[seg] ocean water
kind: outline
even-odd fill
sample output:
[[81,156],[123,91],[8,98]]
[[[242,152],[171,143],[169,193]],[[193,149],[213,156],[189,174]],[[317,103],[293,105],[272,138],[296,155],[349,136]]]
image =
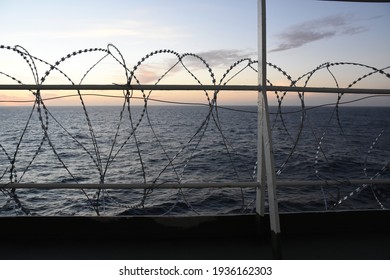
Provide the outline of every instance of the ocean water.
[[[180,215],[249,213],[254,211],[255,190],[251,189],[194,189],[166,190],[158,187],[166,183],[252,182],[256,180],[257,140],[257,108],[249,106],[210,108],[206,106],[90,107],[85,110],[81,106],[44,108],[30,107],[0,107],[0,215]],[[386,107],[322,107],[318,108],[282,107],[271,107],[271,120],[277,178],[285,180],[312,180],[389,179],[390,139],[390,109]],[[280,211],[288,212],[301,211],[329,211],[351,209],[385,209],[390,207],[390,186],[368,185],[337,186],[279,187],[277,191]],[[53,190],[19,189],[12,191],[11,182],[30,183],[102,183],[106,184],[125,183],[154,183],[156,187],[151,190]]]

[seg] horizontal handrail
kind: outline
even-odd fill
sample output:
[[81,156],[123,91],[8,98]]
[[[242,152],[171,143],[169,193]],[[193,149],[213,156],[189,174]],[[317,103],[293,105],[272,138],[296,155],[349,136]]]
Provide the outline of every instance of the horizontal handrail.
[[[177,85],[179,84],[171,85],[166,84],[162,85],[157,85],[139,84],[131,85],[123,84],[125,85],[113,84],[91,84],[75,85],[53,84],[41,85],[29,84],[31,85],[23,84],[0,84],[0,90],[148,90],[171,91],[179,91],[184,90],[188,91],[203,90],[222,91],[220,90],[233,91],[261,91],[263,86],[255,85]],[[301,87],[279,86],[275,85],[273,86],[266,86],[266,91],[300,92],[311,92],[334,93],[372,94],[390,94],[390,89],[351,88],[314,87]]]
[[[252,188],[259,187],[259,182],[228,182],[226,183],[186,183],[180,184],[176,183],[156,184],[134,183],[114,183],[110,184],[80,183],[81,184],[73,183],[16,183],[0,185],[0,188],[31,189],[168,189],[191,188],[201,189],[204,188]],[[292,186],[296,187],[319,186],[340,186],[372,184],[379,185],[390,185],[390,179],[353,179],[349,180],[277,180],[276,182],[277,186]]]

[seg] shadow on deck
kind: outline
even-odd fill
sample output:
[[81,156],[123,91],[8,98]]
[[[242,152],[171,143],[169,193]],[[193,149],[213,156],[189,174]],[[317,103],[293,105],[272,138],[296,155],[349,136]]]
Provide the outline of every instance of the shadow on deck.
[[[236,215],[232,216],[154,217],[0,217],[0,223],[2,242],[0,252],[0,259],[57,259],[64,260],[87,259],[140,259],[204,259],[273,259],[274,257],[269,226],[269,216],[261,217],[255,215]],[[345,212],[291,213],[280,215],[281,229],[281,247],[283,259],[337,259],[390,259],[390,211],[349,211]]]

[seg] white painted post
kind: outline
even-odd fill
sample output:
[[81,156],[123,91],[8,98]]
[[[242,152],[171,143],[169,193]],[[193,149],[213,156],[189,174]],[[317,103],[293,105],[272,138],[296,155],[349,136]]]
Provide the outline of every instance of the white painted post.
[[[260,216],[264,216],[265,212],[265,200],[266,174],[264,157],[263,140],[263,101],[262,88],[258,92],[258,107],[257,116],[258,120],[257,125],[257,141],[258,139],[257,148],[257,178],[258,186],[256,192],[256,213],[260,215]],[[258,83],[261,88],[264,84],[263,78],[266,78],[266,67],[263,67],[264,54],[263,54],[265,47],[263,50],[263,25],[262,21],[264,17],[263,16],[262,0],[258,0]]]
[[258,181],[260,184],[260,189],[257,190],[257,200],[256,210],[259,215],[264,215],[264,196],[265,182],[266,182],[268,194],[269,210],[272,244],[275,258],[281,258],[280,233],[280,227],[278,205],[276,194],[276,183],[272,141],[266,85],[267,81],[267,71],[266,56],[267,52],[266,43],[266,0],[258,0],[258,30],[259,34],[258,43],[258,58],[259,62],[258,71],[258,78],[261,89],[258,95],[258,169]]

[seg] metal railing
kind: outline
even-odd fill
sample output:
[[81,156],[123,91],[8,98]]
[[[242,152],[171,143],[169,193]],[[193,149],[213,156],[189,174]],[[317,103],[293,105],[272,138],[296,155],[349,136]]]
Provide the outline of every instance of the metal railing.
[[[109,84],[111,85],[103,84],[102,85],[96,84],[82,84],[78,85],[54,84],[43,84],[35,85],[31,84],[29,85],[25,84],[21,85],[9,84],[0,84],[0,90],[29,90],[33,91],[42,90],[62,90],[66,91],[73,90],[98,90],[102,91],[107,90],[130,90],[151,91],[149,90],[158,91],[196,91],[200,90],[221,91],[255,91],[260,92],[263,90],[263,86],[253,85],[177,85],[179,84],[172,85],[150,84],[152,85],[142,84],[133,84],[129,85],[125,84],[121,85],[117,84]],[[390,89],[357,88],[343,88],[321,87],[303,87],[279,86],[275,85],[271,86],[264,87],[265,91],[298,92],[329,93],[369,94],[390,95]]]
[[[141,183],[107,183],[103,184],[91,183],[14,183],[7,185],[0,186],[1,187],[11,187],[17,189],[96,189],[172,189],[189,188],[193,189],[216,188],[255,188],[259,187],[259,183],[255,182],[229,182],[225,183],[165,183],[161,184]],[[372,184],[379,185],[388,185],[390,188],[390,179],[352,179],[348,180],[276,180],[276,185],[279,186],[297,187],[320,186],[343,186]]]

